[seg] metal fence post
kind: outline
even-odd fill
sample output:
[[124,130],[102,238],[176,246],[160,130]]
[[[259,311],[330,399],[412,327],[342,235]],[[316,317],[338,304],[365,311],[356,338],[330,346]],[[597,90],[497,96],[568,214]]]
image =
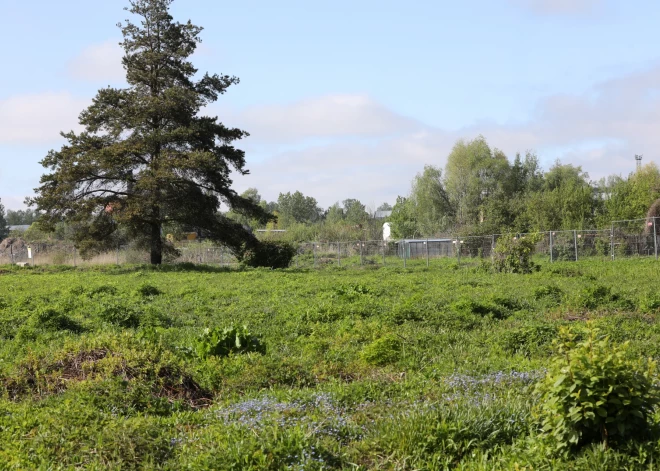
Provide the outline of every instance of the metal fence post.
[[403,265],[405,269],[407,265],[407,255],[406,244],[407,243],[403,242]]
[[221,247],[221,251],[220,264],[222,268],[224,265],[224,246]]
[[577,236],[577,232],[578,231],[574,230],[574,240],[575,258],[576,263],[578,260],[578,253]]
[[429,266],[429,240],[427,237],[426,242],[426,261],[427,269]]
[[361,241],[359,241],[360,247],[360,259],[361,265],[364,265],[363,254],[363,242]]
[[611,259],[613,260],[615,259],[614,240],[614,223],[612,223],[611,228],[611,232],[610,236],[611,240]]
[[313,265],[315,269],[317,265],[316,258],[316,243],[313,243]]
[[491,237],[491,261],[494,261],[495,253],[495,237],[494,233]]
[[554,248],[553,233],[551,230],[549,234],[550,236],[550,262],[553,263],[554,263]]
[[120,247],[119,243],[117,243],[116,254],[116,263],[118,266],[120,265],[119,260],[119,251]]
[[657,261],[658,259],[658,245],[656,227],[656,217],[654,217],[653,220],[653,227],[654,247],[655,257]]
[[76,267],[76,248],[74,245],[73,250],[73,266]]
[[387,243],[385,240],[382,245],[382,250],[383,266],[387,265],[386,264],[386,249]]
[[338,242],[338,266],[341,266],[341,242]]

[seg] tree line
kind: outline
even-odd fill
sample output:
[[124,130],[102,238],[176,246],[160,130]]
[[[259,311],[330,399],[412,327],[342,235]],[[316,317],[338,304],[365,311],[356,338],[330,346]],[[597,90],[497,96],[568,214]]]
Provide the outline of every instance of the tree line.
[[[428,164],[414,178],[406,196],[398,196],[393,206],[386,202],[375,208],[369,208],[358,199],[348,198],[323,209],[315,198],[299,191],[280,193],[276,201],[266,201],[256,188],[250,188],[239,196],[277,218],[264,225],[261,219],[230,209],[219,214],[252,230],[286,230],[287,234],[266,234],[261,236],[294,241],[380,239],[383,221],[390,222],[394,238],[428,237],[450,234],[488,234],[514,232],[518,233],[554,230],[605,228],[614,220],[642,218],[647,213],[651,205],[660,198],[660,170],[651,162],[625,177],[614,175],[593,182],[580,166],[557,162],[545,171],[532,151],[509,160],[499,149],[491,149],[483,135],[469,141],[461,140],[454,145],[444,168]],[[40,214],[32,209],[5,212],[0,204],[0,236],[7,225],[32,224]],[[175,233],[192,229],[188,226],[170,224],[165,229]],[[388,218],[374,220],[375,211],[393,211]],[[61,226],[55,232],[58,238],[68,238],[69,231]]]
[[520,233],[553,230],[590,229],[608,227],[612,220],[643,218],[660,195],[660,172],[655,164],[651,163],[625,177],[614,175],[594,181],[578,166],[557,161],[547,171],[541,168],[538,157],[531,151],[522,156],[518,153],[511,162],[500,150],[491,148],[482,135],[470,141],[459,140],[451,150],[444,169],[429,164],[414,178],[408,196],[398,196],[391,218],[393,234],[399,237],[429,236],[448,233],[473,234]]
[[[581,167],[556,161],[547,171],[543,169],[536,154],[530,151],[517,155],[511,160],[500,150],[491,148],[482,135],[472,140],[459,140],[454,146],[444,167],[428,165],[414,177],[409,192],[404,196],[398,196],[394,205],[383,203],[377,210],[392,210],[392,215],[385,220],[391,223],[392,236],[401,238],[426,237],[451,234],[478,235],[506,233],[522,233],[553,230],[579,230],[609,227],[611,221],[643,218],[660,196],[660,170],[652,162],[626,176],[612,175],[594,182]],[[278,216],[278,221],[267,224],[269,229],[284,229],[293,233],[285,238],[293,240],[325,240],[362,237],[379,238],[383,220],[373,221],[373,214],[357,199],[348,199],[322,210],[315,199],[299,192],[280,194],[276,202],[264,202],[256,189],[252,188],[242,194]],[[352,225],[368,226],[367,233],[340,229]],[[242,223],[258,228],[255,220],[240,219]]]

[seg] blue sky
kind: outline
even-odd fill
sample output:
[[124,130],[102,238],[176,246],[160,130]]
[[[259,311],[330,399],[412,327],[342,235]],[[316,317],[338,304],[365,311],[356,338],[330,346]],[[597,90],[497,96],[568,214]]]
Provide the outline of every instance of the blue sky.
[[[654,153],[660,146],[660,51],[660,3],[648,1],[558,0],[375,1],[371,0],[300,1],[296,0],[223,2],[207,0],[175,0],[172,10],[174,18],[204,26],[203,43],[194,59],[199,70],[237,75],[242,81],[208,110],[229,125],[244,127],[252,136],[243,143],[252,175],[234,180],[238,191],[254,185],[270,201],[281,192],[300,190],[317,198],[323,207],[346,198],[357,198],[372,206],[408,193],[411,179],[427,164],[443,165],[455,140],[484,134],[491,146],[504,150],[511,159],[517,151],[535,150],[546,167],[557,159],[581,165],[595,179],[612,173],[627,174],[634,166],[633,154],[643,153],[646,161],[660,161]],[[43,170],[38,161],[62,143],[57,131],[77,128],[76,117],[101,86],[123,86],[117,23],[127,18],[126,0],[88,0],[32,1],[0,0],[2,16],[10,19],[0,31],[4,74],[0,74],[0,198],[7,207],[17,209],[36,185]]]

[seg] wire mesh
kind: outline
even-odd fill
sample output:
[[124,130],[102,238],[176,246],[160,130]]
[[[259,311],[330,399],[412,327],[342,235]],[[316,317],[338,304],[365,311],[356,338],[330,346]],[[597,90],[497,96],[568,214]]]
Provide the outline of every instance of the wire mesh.
[[660,226],[660,218],[647,218],[643,219],[616,221],[612,223],[611,233],[612,237],[611,244],[611,254],[612,258],[620,257],[641,256],[653,256],[658,258]]
[[[453,258],[458,260],[483,259],[491,258],[501,234],[479,236],[422,238],[393,241],[345,241],[305,242],[296,244],[296,253],[290,266],[300,268],[320,268],[330,266],[402,266],[406,267],[429,266],[444,259]],[[518,234],[514,237],[538,236],[538,240],[533,256],[550,262],[573,261],[590,258],[657,257],[660,249],[660,217],[614,222],[609,230],[586,230],[554,231],[532,234]],[[150,262],[149,252],[122,245],[103,253],[95,254],[90,258],[83,259],[73,245],[64,243],[25,243],[19,239],[6,239],[0,246],[0,264],[59,265],[145,264]],[[166,258],[166,263],[187,263],[226,266],[233,266],[239,263],[235,255],[226,247],[215,245],[207,241],[193,241],[178,245],[179,256],[173,259]],[[28,258],[28,245],[31,250],[32,258]]]

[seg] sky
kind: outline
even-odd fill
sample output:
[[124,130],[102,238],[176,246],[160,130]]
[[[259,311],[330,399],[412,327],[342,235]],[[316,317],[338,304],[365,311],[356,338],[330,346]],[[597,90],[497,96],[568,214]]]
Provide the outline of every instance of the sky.
[[[660,2],[648,0],[414,0],[405,2],[389,0],[244,0],[237,2],[210,0],[175,0],[172,7],[173,18],[203,26],[202,43],[192,60],[201,72],[235,75],[242,80],[203,112],[251,134],[237,146],[245,150],[249,175],[234,177],[234,188],[240,192],[254,186],[267,201],[277,200],[279,193],[298,190],[317,199],[322,208],[348,198],[356,198],[372,208],[408,193],[412,179],[427,164],[442,166],[456,141],[484,135],[491,147],[503,150],[510,159],[528,150],[536,152],[546,170],[557,160],[581,166],[595,180],[611,174],[627,175],[635,168],[634,154],[643,154],[645,162],[660,162],[660,25]],[[0,0],[0,13],[4,20],[0,33],[0,199],[7,209],[21,209],[46,170],[38,162],[64,143],[58,132],[81,129],[76,119],[101,87],[125,87],[118,23],[130,16],[124,9],[129,0],[30,0]]]

